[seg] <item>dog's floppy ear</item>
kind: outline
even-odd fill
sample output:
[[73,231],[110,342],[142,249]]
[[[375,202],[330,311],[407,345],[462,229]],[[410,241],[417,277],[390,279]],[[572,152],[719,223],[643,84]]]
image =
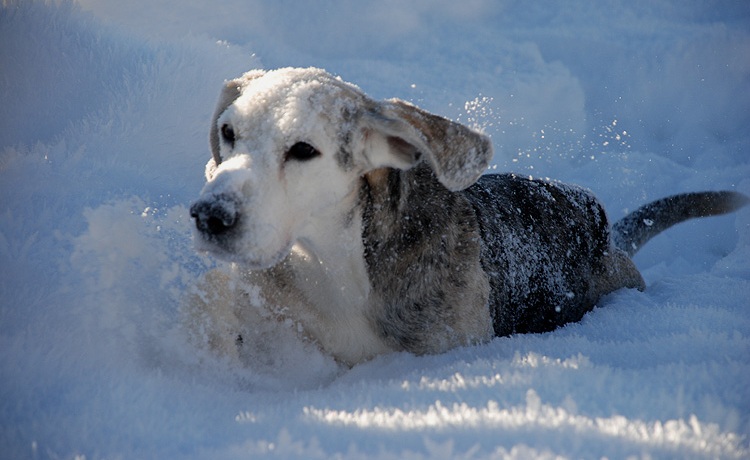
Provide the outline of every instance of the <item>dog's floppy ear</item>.
[[425,111],[405,101],[394,99],[378,103],[364,115],[365,136],[368,143],[367,158],[372,168],[389,167],[408,169],[424,158],[430,165],[439,181],[447,188],[454,191],[461,190],[472,185],[486,169],[493,154],[492,146],[488,137],[463,125]]
[[251,70],[239,77],[225,82],[219,97],[216,108],[211,119],[211,124],[209,132],[209,139],[210,147],[214,163],[217,165],[221,163],[219,144],[219,128],[217,125],[217,120],[221,115],[240,95],[244,87],[251,81],[262,76],[266,73],[264,70]]

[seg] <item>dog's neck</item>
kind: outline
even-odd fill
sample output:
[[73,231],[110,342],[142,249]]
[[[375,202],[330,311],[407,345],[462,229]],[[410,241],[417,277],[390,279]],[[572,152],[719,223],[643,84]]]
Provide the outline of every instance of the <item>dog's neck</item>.
[[321,217],[315,230],[316,238],[300,238],[292,249],[287,267],[293,271],[296,287],[306,300],[298,304],[289,305],[297,319],[304,319],[305,331],[341,362],[351,364],[369,359],[376,355],[391,350],[372,326],[372,320],[367,313],[370,302],[371,286],[364,256],[364,247],[362,239],[362,211],[352,200],[349,213]]
[[361,236],[362,220],[361,210],[358,204],[358,193],[357,189],[347,196],[340,206],[336,206],[315,216],[314,226],[305,230],[307,235],[299,238],[292,251],[308,262],[299,268],[317,281],[329,283],[338,294],[348,303],[355,301],[362,302],[367,296],[369,289],[363,254],[364,250]]
[[362,304],[366,301],[370,288],[363,255],[363,247],[361,237],[361,216],[356,216],[351,229],[332,223],[314,240],[303,238],[299,239],[292,249],[292,255],[300,262],[294,265],[302,289],[309,292],[311,298],[324,299],[335,309],[343,309]]

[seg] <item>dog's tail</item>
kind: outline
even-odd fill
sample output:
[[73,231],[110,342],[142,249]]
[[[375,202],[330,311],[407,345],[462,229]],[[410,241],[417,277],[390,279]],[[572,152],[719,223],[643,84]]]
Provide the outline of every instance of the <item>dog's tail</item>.
[[715,192],[703,192],[679,194],[658,200],[643,206],[622,218],[612,226],[612,240],[614,245],[632,256],[653,237],[670,227],[676,224],[692,218],[720,215],[732,212],[750,203],[750,198],[740,193],[732,191],[719,191]]

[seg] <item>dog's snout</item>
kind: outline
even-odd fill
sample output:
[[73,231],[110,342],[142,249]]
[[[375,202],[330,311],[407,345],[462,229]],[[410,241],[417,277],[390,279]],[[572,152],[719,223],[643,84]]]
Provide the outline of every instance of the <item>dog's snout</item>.
[[195,219],[197,229],[204,234],[218,236],[228,231],[237,225],[239,218],[239,214],[237,210],[237,201],[231,197],[226,195],[221,195],[199,201],[192,205],[190,209],[190,216]]

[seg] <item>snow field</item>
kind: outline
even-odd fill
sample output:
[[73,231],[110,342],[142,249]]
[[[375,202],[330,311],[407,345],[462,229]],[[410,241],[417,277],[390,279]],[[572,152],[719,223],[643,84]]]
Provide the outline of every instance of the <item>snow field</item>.
[[258,323],[257,349],[243,368],[209,354],[185,333],[183,304],[201,276],[218,262],[193,250],[187,209],[203,184],[203,167],[208,158],[207,125],[221,82],[254,67],[321,66],[377,97],[402,97],[432,111],[484,128],[496,144],[494,170],[553,177],[592,188],[615,219],[648,200],[683,191],[731,188],[750,194],[750,27],[750,10],[741,2],[570,2],[566,4],[494,2],[380,2],[360,8],[334,1],[317,4],[290,2],[124,2],[88,0],[75,4],[9,0],[0,11],[0,458],[748,458],[750,426],[750,211],[682,225],[652,240],[635,259],[649,286],[645,292],[621,291],[608,296],[581,322],[548,334],[499,338],[484,346],[458,349],[439,356],[388,355],[347,370],[297,338],[288,324]]

